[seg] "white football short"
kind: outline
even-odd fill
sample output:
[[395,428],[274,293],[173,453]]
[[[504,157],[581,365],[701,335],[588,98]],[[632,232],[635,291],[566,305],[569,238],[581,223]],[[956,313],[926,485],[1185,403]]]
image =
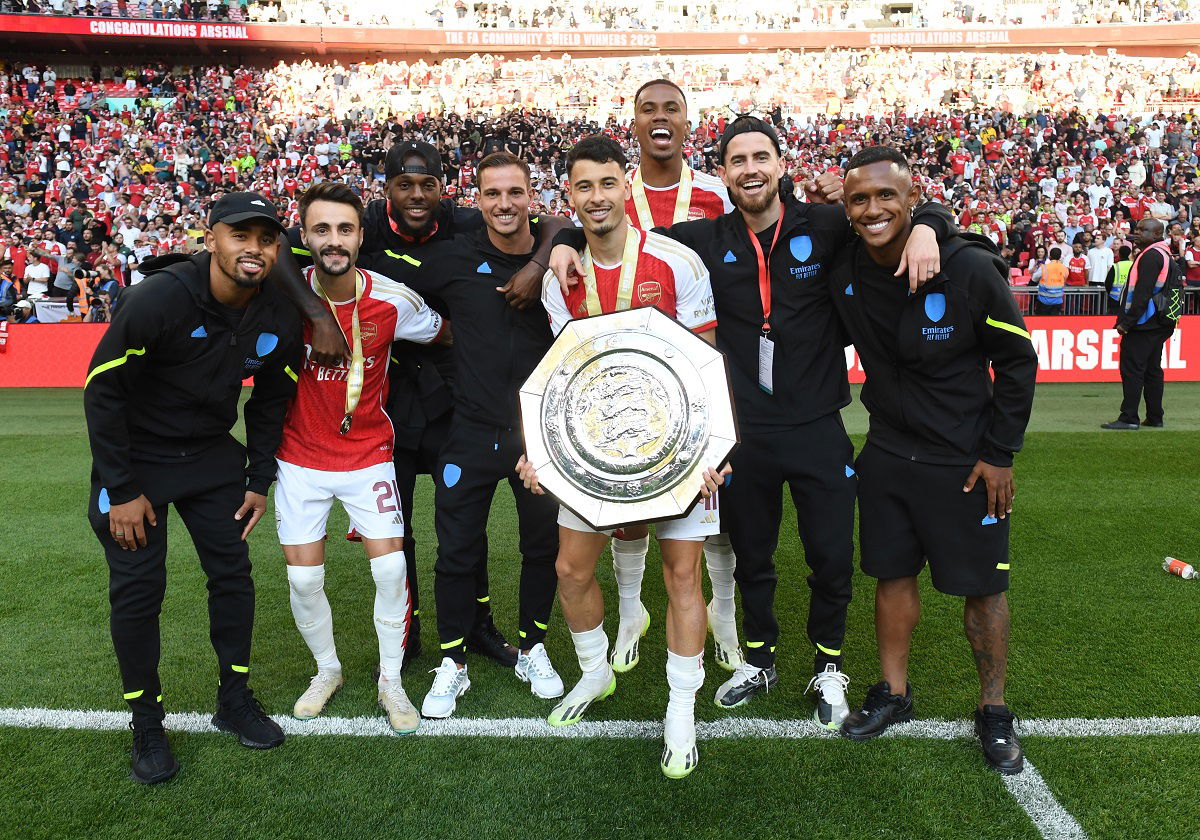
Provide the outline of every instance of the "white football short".
[[[653,523],[653,528],[658,539],[689,541],[704,541],[707,537],[721,533],[718,499],[719,493],[707,499],[700,499],[687,516]],[[559,525],[575,531],[597,533],[597,531],[566,507],[560,505],[558,520]],[[612,536],[615,530],[602,531],[608,536]]]
[[351,526],[360,536],[370,539],[403,538],[405,526],[395,479],[394,465],[391,461],[352,471],[326,471],[303,467],[278,460],[278,475],[274,499],[279,540],[282,545],[302,545],[318,541],[326,537],[326,524],[334,499],[341,502],[349,517]]

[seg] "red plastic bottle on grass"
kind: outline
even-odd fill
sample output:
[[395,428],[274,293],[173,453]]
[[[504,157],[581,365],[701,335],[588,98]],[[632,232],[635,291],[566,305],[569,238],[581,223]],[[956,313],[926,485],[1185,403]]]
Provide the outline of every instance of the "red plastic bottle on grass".
[[1200,573],[1191,565],[1185,562],[1172,557],[1166,557],[1162,563],[1164,571],[1178,576],[1184,579],[1195,579],[1200,578]]

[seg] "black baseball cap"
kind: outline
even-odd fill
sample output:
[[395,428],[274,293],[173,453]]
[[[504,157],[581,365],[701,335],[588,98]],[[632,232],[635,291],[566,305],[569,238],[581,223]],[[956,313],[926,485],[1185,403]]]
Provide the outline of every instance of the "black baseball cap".
[[253,219],[260,219],[271,222],[279,231],[286,233],[286,228],[279,219],[277,209],[273,203],[260,194],[252,192],[236,192],[223,195],[211,208],[208,217],[208,224],[210,228],[217,223],[235,224]]
[[719,160],[723,165],[725,160],[727,147],[734,137],[747,133],[760,133],[766,135],[772,142],[777,152],[781,149],[778,135],[773,126],[761,119],[750,115],[741,115],[727,126],[720,140],[719,153]]
[[[440,181],[444,181],[440,154],[433,145],[420,141],[409,140],[394,144],[387,152],[384,164],[386,181],[403,173],[430,175]],[[410,157],[421,157],[421,164],[405,163]]]

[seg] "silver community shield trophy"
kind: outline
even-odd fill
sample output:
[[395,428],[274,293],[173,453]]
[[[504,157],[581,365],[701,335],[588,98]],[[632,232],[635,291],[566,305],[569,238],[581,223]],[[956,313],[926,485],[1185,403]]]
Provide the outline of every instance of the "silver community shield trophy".
[[724,355],[672,318],[648,306],[569,322],[520,390],[520,402],[527,457],[537,471],[540,485],[597,530],[686,515],[698,500],[705,468],[723,466],[739,442]]

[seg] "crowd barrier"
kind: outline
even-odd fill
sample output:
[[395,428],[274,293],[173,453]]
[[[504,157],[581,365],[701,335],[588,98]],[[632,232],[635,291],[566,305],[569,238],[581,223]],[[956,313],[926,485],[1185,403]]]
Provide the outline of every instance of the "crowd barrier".
[[[84,383],[87,365],[107,325],[62,323],[58,324],[16,325],[0,324],[5,342],[0,348],[0,387],[81,387]],[[1113,326],[1113,316],[1086,316],[1064,317],[1034,316],[1025,320],[1039,358],[1038,382],[1119,382],[1119,336]],[[1167,381],[1200,381],[1200,315],[1189,315],[1182,318],[1162,356]],[[851,346],[846,352],[851,382],[861,383],[865,375]]]

